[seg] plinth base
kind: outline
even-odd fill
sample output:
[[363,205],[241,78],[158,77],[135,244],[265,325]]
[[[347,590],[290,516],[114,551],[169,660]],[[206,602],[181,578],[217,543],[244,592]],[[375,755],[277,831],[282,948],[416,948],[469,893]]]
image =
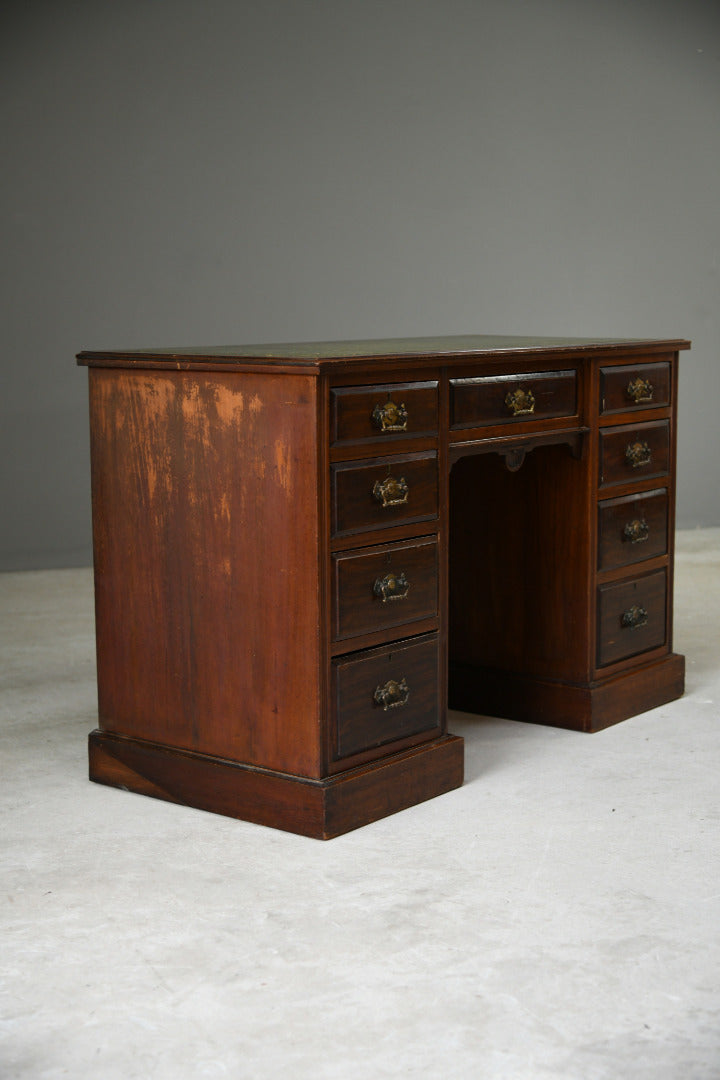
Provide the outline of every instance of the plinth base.
[[684,691],[685,658],[678,654],[670,654],[662,659],[586,686],[580,686],[544,681],[517,674],[459,664],[450,664],[450,707],[457,710],[507,718],[592,733],[681,697]]
[[397,754],[325,779],[308,779],[95,730],[89,737],[90,780],[115,787],[319,839],[329,839],[459,787],[463,781],[463,738],[448,735]]

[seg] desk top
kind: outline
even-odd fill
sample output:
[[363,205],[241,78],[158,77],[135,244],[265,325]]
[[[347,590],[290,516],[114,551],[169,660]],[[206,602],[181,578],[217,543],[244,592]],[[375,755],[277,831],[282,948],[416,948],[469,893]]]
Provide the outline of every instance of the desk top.
[[195,368],[238,368],[279,367],[300,372],[333,369],[364,360],[402,361],[436,361],[445,357],[486,360],[501,359],[506,353],[559,356],[569,353],[588,355],[598,352],[630,354],[669,351],[690,348],[690,341],[682,339],[675,340],[477,335],[424,337],[200,347],[156,348],[133,350],[83,351],[77,356],[78,363],[85,366]]

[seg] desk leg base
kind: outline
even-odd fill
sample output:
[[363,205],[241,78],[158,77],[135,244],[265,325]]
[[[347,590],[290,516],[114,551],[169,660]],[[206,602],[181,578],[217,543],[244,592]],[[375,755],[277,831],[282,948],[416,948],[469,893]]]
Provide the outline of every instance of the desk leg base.
[[463,738],[449,735],[326,779],[308,779],[95,730],[89,737],[90,779],[99,783],[319,839],[332,838],[459,787],[463,781]]
[[671,654],[661,659],[585,686],[546,682],[517,674],[458,664],[450,664],[450,707],[457,710],[507,718],[592,733],[681,697],[684,691],[685,658],[678,654]]

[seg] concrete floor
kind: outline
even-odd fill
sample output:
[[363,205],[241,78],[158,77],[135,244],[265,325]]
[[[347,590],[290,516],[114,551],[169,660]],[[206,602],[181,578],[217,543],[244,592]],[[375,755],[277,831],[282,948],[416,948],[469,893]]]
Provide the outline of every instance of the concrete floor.
[[86,734],[95,724],[92,586],[90,570],[0,574],[2,889],[0,1075],[4,1079],[182,1080],[186,1078],[379,1080],[396,1077],[484,1080],[716,1080],[720,1075],[720,878],[718,874],[718,776],[720,752],[720,529],[680,534],[676,592],[676,649],[688,655],[687,697],[593,736],[454,713],[450,730],[466,737],[467,781],[462,789],[325,844],[91,784],[86,781]]

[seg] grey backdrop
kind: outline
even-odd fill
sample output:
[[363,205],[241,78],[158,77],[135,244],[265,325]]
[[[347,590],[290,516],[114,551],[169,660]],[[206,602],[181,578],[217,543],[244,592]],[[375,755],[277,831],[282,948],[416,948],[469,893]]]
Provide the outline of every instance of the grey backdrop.
[[86,372],[73,366],[80,348],[181,345],[468,332],[692,337],[695,349],[683,358],[680,410],[679,524],[720,525],[720,325],[720,4],[715,0],[58,0],[5,2],[0,22],[4,167],[2,171],[3,241],[2,400],[0,406],[0,569],[73,565],[91,562]]

